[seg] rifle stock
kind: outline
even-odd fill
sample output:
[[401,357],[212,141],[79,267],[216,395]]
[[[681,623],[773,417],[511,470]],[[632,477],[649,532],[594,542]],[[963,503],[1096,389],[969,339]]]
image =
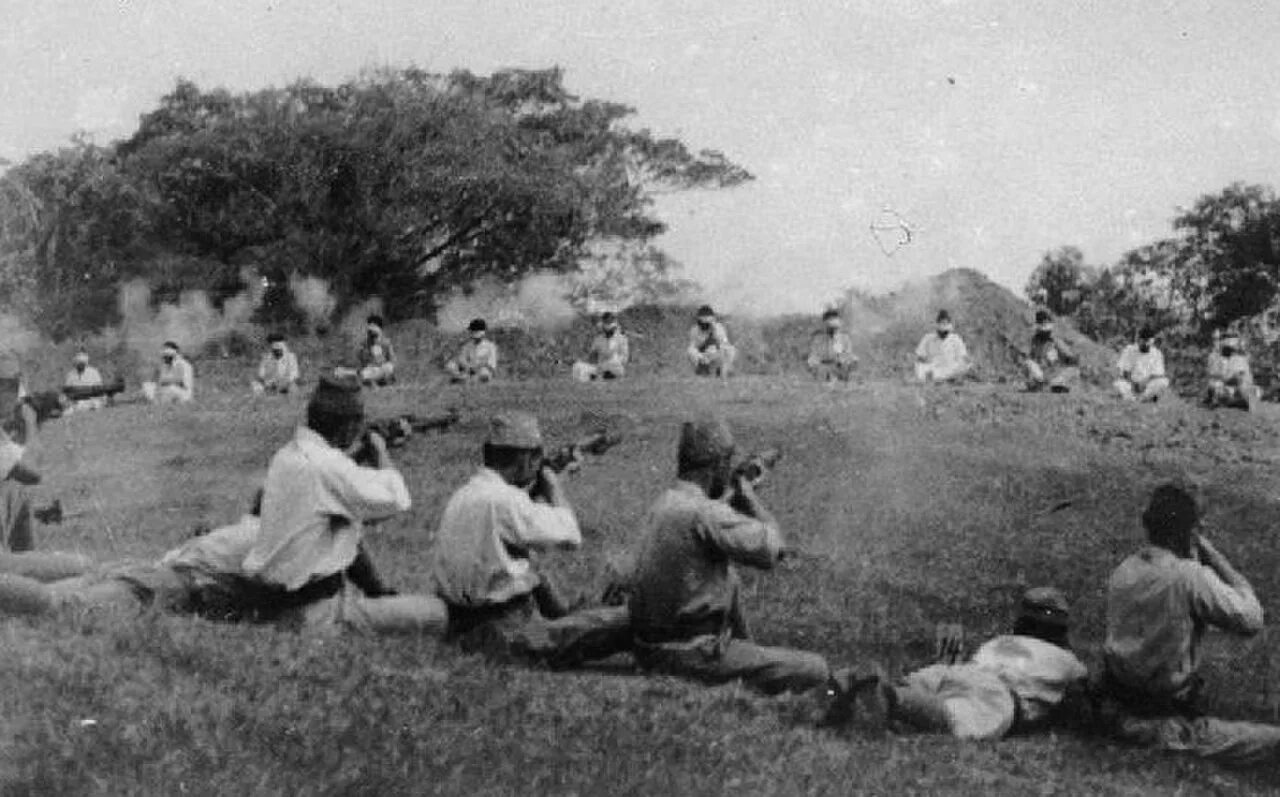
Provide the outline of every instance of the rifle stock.
[[603,429],[555,449],[544,457],[543,464],[556,473],[577,471],[583,460],[583,454],[602,455],[621,441],[621,434]]

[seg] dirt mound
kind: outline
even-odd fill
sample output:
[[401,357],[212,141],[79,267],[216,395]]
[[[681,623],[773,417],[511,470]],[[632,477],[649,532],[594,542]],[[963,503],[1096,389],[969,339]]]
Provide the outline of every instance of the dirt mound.
[[[1028,348],[1034,317],[1034,307],[972,269],[955,269],[885,296],[866,297],[851,295],[848,313],[854,340],[863,339],[867,348],[867,367],[874,372],[899,372],[908,367],[921,336],[931,329],[938,310],[947,309],[972,354],[978,377],[991,381],[1021,378],[1018,350]],[[1056,322],[1057,334],[1077,352],[1085,380],[1100,382],[1107,378],[1116,355],[1076,330],[1069,321],[1061,319]]]

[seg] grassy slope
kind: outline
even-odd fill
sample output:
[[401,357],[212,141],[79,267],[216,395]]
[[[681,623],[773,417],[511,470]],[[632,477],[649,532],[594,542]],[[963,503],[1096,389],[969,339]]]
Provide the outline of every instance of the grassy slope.
[[[1276,773],[1240,775],[1183,760],[1072,738],[1037,737],[976,746],[929,737],[839,738],[812,730],[809,698],[769,700],[729,687],[716,689],[613,671],[554,674],[470,658],[427,640],[322,640],[174,617],[90,617],[60,622],[0,621],[0,791],[6,794],[101,793],[432,793],[687,794],[890,793],[1053,794],[1235,793],[1264,790]],[[401,457],[416,504],[410,515],[386,526],[373,543],[375,557],[399,587],[422,588],[430,533],[445,498],[471,471],[486,412],[503,405],[527,407],[542,416],[552,437],[568,437],[601,413],[629,412],[641,421],[624,445],[574,478],[569,488],[589,537],[583,552],[547,558],[545,566],[596,591],[604,585],[605,561],[626,550],[647,505],[670,479],[677,421],[698,406],[715,406],[728,414],[745,446],[779,443],[788,457],[765,494],[791,536],[811,556],[763,578],[747,573],[747,608],[763,641],[814,648],[840,664],[878,658],[901,670],[927,658],[934,622],[959,621],[978,636],[1000,630],[1020,582],[1057,584],[1076,596],[1082,643],[1097,645],[1105,575],[1134,544],[1141,499],[1155,477],[1176,468],[1199,473],[1215,506],[1215,537],[1253,580],[1270,614],[1280,608],[1280,558],[1269,538],[1276,436],[1255,419],[1172,406],[1149,412],[1083,397],[1023,396],[981,387],[928,392],[886,382],[833,390],[784,378],[744,378],[725,384],[679,380],[602,385],[535,382],[468,391],[398,387],[375,396],[379,412],[459,403],[472,419],[459,432],[418,442]],[[55,495],[87,515],[41,532],[40,546],[111,556],[151,556],[179,541],[197,519],[220,522],[237,516],[273,449],[287,439],[302,402],[253,402],[237,390],[215,391],[219,368],[210,368],[198,407],[156,410],[134,405],[49,426],[41,457],[51,475],[37,502]],[[1280,643],[1266,635],[1243,642],[1214,637],[1206,650],[1219,712],[1266,719],[1274,714],[1272,654]],[[1066,498],[1070,508],[1047,515],[1037,513]]]

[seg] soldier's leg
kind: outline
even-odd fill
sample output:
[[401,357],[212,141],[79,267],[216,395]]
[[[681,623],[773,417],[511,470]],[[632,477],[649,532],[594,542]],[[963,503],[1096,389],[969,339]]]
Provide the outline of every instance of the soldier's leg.
[[86,557],[75,554],[56,552],[34,552],[12,553],[0,552],[0,573],[17,575],[43,582],[53,582],[82,575],[93,569],[94,563]]
[[543,662],[554,668],[562,668],[578,666],[586,662],[604,659],[619,653],[630,651],[632,646],[629,609],[624,606],[608,606],[573,612],[553,621],[536,615],[512,634],[511,644],[513,651],[531,659]]
[[1189,753],[1225,764],[1246,765],[1274,761],[1280,758],[1280,726],[1244,721],[1230,721],[1207,717],[1189,718],[1175,717],[1144,718],[1124,717],[1116,724],[1118,735],[1125,741],[1166,750]]
[[9,550],[15,553],[31,551],[34,547],[31,506],[28,493],[24,486],[10,479],[0,480],[0,539],[6,543]]
[[891,718],[917,730],[928,732],[949,733],[957,738],[986,739],[1001,738],[1011,729],[1016,716],[1016,705],[1012,693],[997,676],[972,665],[933,665],[909,674],[893,685],[889,709]]
[[58,605],[49,586],[33,579],[13,574],[0,574],[0,616],[37,616],[52,613]]
[[1136,396],[1134,391],[1133,384],[1129,379],[1123,378],[1118,378],[1112,384],[1113,388],[1123,400],[1130,401],[1135,400]]
[[825,659],[818,654],[778,647],[767,647],[743,640],[729,640],[723,644],[714,636],[704,636],[690,641],[643,647],[639,657],[644,667],[660,672],[686,676],[711,684],[717,684],[740,680],[767,694],[777,694],[785,691],[802,692],[824,685],[830,675],[830,669]]
[[434,595],[412,594],[373,598],[357,596],[353,598],[347,618],[348,624],[365,631],[387,634],[402,633],[412,633],[445,636],[448,624],[448,612],[446,604]]
[[933,380],[933,368],[931,364],[918,362],[914,365],[915,379],[920,382],[927,382]]

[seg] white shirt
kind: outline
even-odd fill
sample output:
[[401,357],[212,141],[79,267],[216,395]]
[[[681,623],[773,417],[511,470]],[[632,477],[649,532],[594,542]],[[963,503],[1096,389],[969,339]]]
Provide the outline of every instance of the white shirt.
[[972,657],[971,663],[995,673],[1018,698],[1023,722],[1034,723],[1043,719],[1062,702],[1069,686],[1087,679],[1088,669],[1073,653],[1061,647],[1034,637],[1019,635],[1006,635],[993,638],[981,646]]
[[160,561],[161,565],[196,569],[211,573],[241,573],[244,558],[257,540],[260,532],[260,522],[258,517],[246,514],[237,523],[217,528],[167,552]]
[[267,352],[262,356],[258,370],[258,377],[261,382],[279,385],[296,383],[300,377],[300,370],[296,354],[286,348],[281,358],[276,358],[272,352]]
[[265,482],[260,537],[243,561],[246,574],[293,591],[313,580],[342,571],[355,560],[364,522],[385,518],[409,509],[412,502],[402,475],[394,469],[363,468],[308,427],[298,427],[294,440],[280,449],[271,460]]
[[969,357],[966,346],[961,337],[953,331],[944,339],[935,331],[927,334],[922,338],[916,350],[916,357],[926,363],[942,369],[958,367],[964,365]]
[[479,341],[469,340],[463,344],[457,359],[460,364],[469,370],[477,370],[481,368],[486,368],[496,371],[498,359],[497,345],[486,337]]
[[1224,583],[1211,568],[1156,546],[1147,546],[1123,561],[1112,574],[1107,586],[1105,659],[1109,672],[1123,684],[1151,695],[1181,698],[1198,667],[1200,641],[1208,624],[1239,633],[1255,633],[1263,628],[1263,610],[1251,588],[1239,590]]
[[594,338],[590,351],[596,362],[600,365],[625,365],[629,359],[629,342],[627,336],[619,330],[610,336],[601,333]]
[[1152,346],[1146,353],[1142,352],[1137,344],[1129,344],[1122,351],[1117,363],[1117,368],[1123,376],[1127,374],[1129,379],[1135,383],[1142,384],[1154,378],[1165,377],[1165,367],[1163,355],[1156,347]]
[[194,375],[192,365],[183,357],[179,355],[173,359],[172,363],[166,363],[162,360],[157,368],[156,381],[160,386],[173,385],[182,387],[189,391],[194,391]]
[[569,507],[556,507],[532,500],[528,492],[506,482],[499,473],[482,467],[467,483],[453,494],[447,503],[438,528],[433,552],[432,573],[440,595],[449,604],[475,607],[502,603],[532,591],[541,579],[521,551],[561,546],[575,547],[581,544],[581,534],[574,512]]
[[64,386],[69,387],[97,387],[102,386],[103,382],[100,372],[94,367],[89,365],[81,372],[73,368],[68,372],[64,381]]
[[716,350],[728,347],[730,343],[725,326],[717,321],[713,321],[705,332],[698,324],[691,326],[689,334],[689,345],[688,352],[690,356],[696,356],[710,350]]

